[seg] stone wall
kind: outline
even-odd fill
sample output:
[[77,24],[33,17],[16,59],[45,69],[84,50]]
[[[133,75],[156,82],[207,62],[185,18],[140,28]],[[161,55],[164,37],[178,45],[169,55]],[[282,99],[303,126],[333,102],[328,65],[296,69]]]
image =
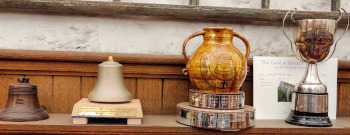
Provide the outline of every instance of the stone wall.
[[[204,27],[215,26],[231,27],[235,31],[248,39],[251,45],[251,56],[293,56],[290,48],[289,41],[283,36],[281,24],[269,24],[254,22],[247,24],[238,22],[204,21],[169,19],[164,19],[149,17],[124,16],[112,18],[75,16],[53,15],[25,14],[13,13],[0,13],[0,49],[25,49],[40,50],[73,51],[105,52],[128,53],[163,54],[180,55],[182,50],[182,44],[186,37],[195,32],[200,30]],[[330,11],[330,0],[295,0],[291,1],[281,0],[271,0],[270,5],[270,9],[283,9],[287,10],[296,7],[300,10],[311,11]],[[219,6],[249,8],[261,8],[261,0],[222,0],[218,1],[208,0],[200,0],[199,6]],[[345,60],[350,59],[350,43],[350,32],[347,32],[344,37],[339,43],[336,52],[335,57]],[[120,0],[123,2],[136,2],[166,4],[188,5],[188,0]],[[189,54],[192,52],[202,43],[202,37],[197,37],[190,41],[187,48]],[[234,44],[243,51],[245,51],[244,44],[238,39],[234,39]],[[350,0],[342,0],[341,5],[350,12]],[[291,27],[287,27],[287,32],[292,37],[292,31]],[[343,31],[344,26],[341,26],[338,31],[337,36]]]

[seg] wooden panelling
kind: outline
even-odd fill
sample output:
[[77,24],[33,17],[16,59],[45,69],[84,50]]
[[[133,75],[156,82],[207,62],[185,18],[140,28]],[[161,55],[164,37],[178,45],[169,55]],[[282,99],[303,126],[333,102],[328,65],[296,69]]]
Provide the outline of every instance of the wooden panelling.
[[81,79],[80,77],[62,76],[54,76],[53,79],[53,112],[58,113],[71,113],[72,109],[74,104],[81,99]]
[[172,115],[176,114],[176,105],[179,103],[188,101],[188,94],[189,82],[188,80],[172,79],[164,79],[163,82],[163,103],[162,114],[165,115]]
[[146,116],[147,114],[160,115],[162,111],[162,79],[146,79],[140,78],[142,79],[137,79],[137,87],[136,96],[139,100],[140,99],[143,111],[143,112]]
[[82,81],[81,84],[82,84],[81,87],[81,97],[83,98],[87,98],[89,94],[93,89],[95,85],[97,77],[82,77],[81,80]]
[[53,112],[52,109],[53,101],[52,103],[53,97],[53,77],[51,76],[33,76],[31,75],[27,77],[29,78],[31,83],[33,83],[37,85],[37,88],[38,96],[40,104],[46,107],[46,111],[50,112],[49,113]]
[[350,99],[349,101],[350,95],[350,83],[342,83],[340,84],[338,100],[338,104],[339,110],[338,108],[338,113],[337,117],[343,117],[350,116]]
[[125,85],[126,87],[130,92],[133,98],[136,98],[137,82],[137,79],[135,78],[124,78]]
[[[87,96],[94,87],[96,82],[97,70],[97,65],[109,55],[112,55],[122,61],[124,71],[125,85],[132,94],[133,98],[137,98],[141,100],[142,107],[145,114],[150,114],[154,115],[161,114],[176,114],[176,104],[188,100],[188,89],[192,88],[188,80],[188,76],[183,75],[181,71],[185,65],[181,62],[184,58],[177,56],[148,55],[128,54],[100,53],[54,52],[42,51],[6,50],[0,49],[0,107],[4,106],[6,102],[8,94],[8,85],[11,83],[16,83],[19,76],[25,73],[30,78],[30,82],[34,83],[38,85],[38,96],[41,104],[45,106],[48,112],[57,113],[71,113],[72,106],[80,99]],[[350,84],[350,61],[339,61],[338,82],[338,116],[350,116]],[[245,92],[246,98],[245,102],[248,106],[253,104],[252,59],[248,59],[248,63],[250,70],[241,88]],[[85,58],[89,61],[84,62]]]
[[340,84],[342,84],[338,82],[337,85],[337,112],[336,116],[339,116],[340,109],[339,111],[340,107],[339,109],[339,103],[338,105],[339,101],[340,89]]
[[245,104],[248,105],[253,105],[253,99],[252,101],[253,97],[253,90],[252,92],[253,88],[253,81],[246,81],[242,84],[241,88],[242,89],[240,90],[245,92]]
[[17,83],[17,78],[21,76],[19,75],[0,75],[0,95],[1,99],[0,102],[0,106],[1,108],[5,106],[7,101],[9,86],[9,84],[13,83]]

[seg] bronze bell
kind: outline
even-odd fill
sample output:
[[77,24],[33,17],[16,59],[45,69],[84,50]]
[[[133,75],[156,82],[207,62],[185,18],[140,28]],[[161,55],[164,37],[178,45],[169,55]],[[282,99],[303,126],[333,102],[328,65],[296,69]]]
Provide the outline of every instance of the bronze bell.
[[0,114],[0,120],[3,121],[13,121],[18,122],[31,121],[35,121],[47,119],[49,118],[49,116],[47,112],[41,108],[40,104],[38,100],[37,91],[37,86],[34,84],[29,83],[29,78],[25,77],[27,76],[23,76],[19,78],[18,79],[18,83],[13,83],[9,85],[9,91],[7,103],[5,107],[2,110]]

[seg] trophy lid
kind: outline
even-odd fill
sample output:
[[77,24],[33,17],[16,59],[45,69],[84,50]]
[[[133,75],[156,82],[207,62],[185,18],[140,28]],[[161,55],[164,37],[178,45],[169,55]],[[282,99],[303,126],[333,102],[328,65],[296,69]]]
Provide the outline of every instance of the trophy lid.
[[20,76],[17,80],[19,81],[17,83],[13,83],[9,85],[9,87],[10,91],[15,90],[21,89],[19,90],[23,91],[32,91],[32,89],[36,89],[38,87],[35,84],[29,83],[29,78],[27,78],[24,74],[21,78]]

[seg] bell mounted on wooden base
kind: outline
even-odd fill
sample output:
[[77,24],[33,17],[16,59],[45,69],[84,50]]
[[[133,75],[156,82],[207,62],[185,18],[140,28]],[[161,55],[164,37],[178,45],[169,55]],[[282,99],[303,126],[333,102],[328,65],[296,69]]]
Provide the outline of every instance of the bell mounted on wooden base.
[[141,121],[143,117],[142,107],[139,99],[132,99],[132,95],[126,87],[124,82],[123,71],[123,65],[113,60],[113,56],[109,56],[108,60],[98,65],[98,75],[94,89],[90,93],[87,98],[82,99],[73,106],[72,114],[73,124],[88,124],[90,120],[93,120],[103,122],[107,119],[111,122],[118,119],[122,119],[126,120],[126,125],[141,125]]
[[34,84],[29,83],[29,78],[25,77],[27,76],[23,76],[19,78],[18,79],[18,83],[14,83],[9,85],[9,91],[7,103],[5,107],[2,110],[0,114],[0,120],[3,121],[11,121],[18,122],[31,121],[35,121],[47,119],[49,118],[49,114],[44,110],[42,109],[38,100],[37,91],[37,86]]

